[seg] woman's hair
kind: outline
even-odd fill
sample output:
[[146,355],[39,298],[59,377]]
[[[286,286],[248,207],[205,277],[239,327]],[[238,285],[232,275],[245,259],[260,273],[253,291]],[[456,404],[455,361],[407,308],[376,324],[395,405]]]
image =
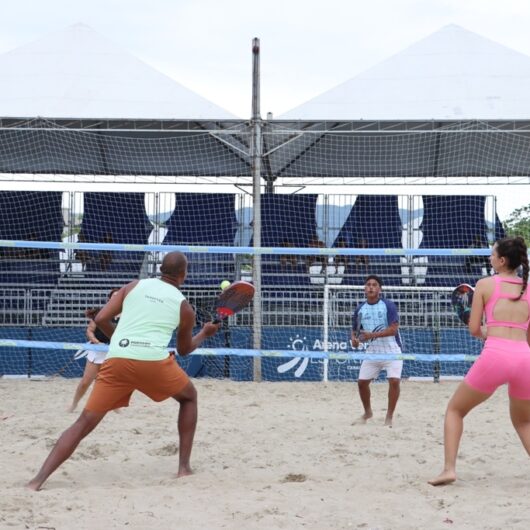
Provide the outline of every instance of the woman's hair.
[[495,244],[496,251],[499,257],[503,257],[507,260],[508,266],[511,270],[515,270],[520,266],[522,269],[522,278],[523,282],[521,292],[519,296],[514,300],[519,300],[527,288],[528,283],[529,271],[528,252],[526,244],[523,238],[519,236],[514,237],[506,237],[498,240]]
[[111,290],[108,295],[108,300],[110,300],[114,294],[118,292],[121,289],[119,288],[115,288],[111,289]]
[[[85,316],[93,321],[101,309],[102,308],[98,307],[96,308],[90,308],[85,311]],[[111,289],[108,295],[108,300],[110,300],[114,294],[120,290],[120,288],[115,288]]]
[[101,308],[90,308],[86,310],[85,311],[85,315],[88,319],[93,320],[94,320],[100,309]]

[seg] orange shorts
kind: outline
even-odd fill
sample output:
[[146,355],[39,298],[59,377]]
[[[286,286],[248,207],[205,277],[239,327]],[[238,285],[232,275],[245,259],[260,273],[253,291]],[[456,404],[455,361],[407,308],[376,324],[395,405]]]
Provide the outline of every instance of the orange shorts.
[[94,387],[85,407],[85,410],[101,413],[129,405],[130,398],[134,390],[138,390],[155,401],[161,401],[178,394],[190,383],[189,378],[172,356],[160,361],[143,361],[124,358],[112,358],[105,361],[98,374]]

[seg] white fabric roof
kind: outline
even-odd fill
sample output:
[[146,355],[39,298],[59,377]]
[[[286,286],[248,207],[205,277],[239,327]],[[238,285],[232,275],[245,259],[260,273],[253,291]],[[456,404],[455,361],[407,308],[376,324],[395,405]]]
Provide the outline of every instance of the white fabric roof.
[[234,115],[205,99],[149,66],[111,42],[84,24],[77,24],[1,55],[0,56],[0,117],[21,117],[130,119],[235,119]]
[[280,117],[284,119],[319,120],[420,120],[455,119],[459,120],[478,119],[488,120],[509,119],[530,119],[530,57],[510,49],[458,26],[449,25],[357,76],[295,108]]

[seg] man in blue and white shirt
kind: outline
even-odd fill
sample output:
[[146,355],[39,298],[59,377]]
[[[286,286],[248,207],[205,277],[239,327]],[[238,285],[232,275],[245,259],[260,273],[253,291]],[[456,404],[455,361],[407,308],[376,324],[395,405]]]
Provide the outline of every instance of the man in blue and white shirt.
[[[367,301],[362,302],[353,313],[351,342],[354,348],[358,348],[361,342],[365,344],[365,353],[370,354],[401,354],[401,341],[398,330],[399,322],[397,308],[392,301],[381,298],[382,280],[376,275],[370,275],[366,278],[364,288]],[[400,383],[403,364],[403,360],[364,360],[359,371],[358,385],[360,397],[364,408],[363,421],[370,419],[373,415],[370,398],[370,382],[378,376],[381,370],[385,370],[389,384],[388,403],[385,425],[391,426],[394,413],[400,392]]]

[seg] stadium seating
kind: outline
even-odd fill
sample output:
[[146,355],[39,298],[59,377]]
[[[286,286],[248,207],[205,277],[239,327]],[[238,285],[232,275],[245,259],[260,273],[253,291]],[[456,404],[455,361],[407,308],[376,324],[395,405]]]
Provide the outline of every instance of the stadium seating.
[[[145,212],[144,193],[84,193],[84,212],[80,234],[85,242],[92,243],[147,244],[149,235],[153,228]],[[145,255],[141,252],[111,252],[104,250],[100,251],[87,251],[86,274],[94,273],[94,277],[101,273],[112,275],[128,276],[132,279],[138,277]]]
[[[261,198],[261,247],[303,247],[318,246],[318,242],[315,209],[316,209],[317,195],[290,195],[264,194]],[[309,276],[309,265],[312,261],[308,256],[297,256],[291,259],[287,249],[285,257],[274,255],[263,255],[262,260],[262,282],[264,286],[298,286],[310,285]]]
[[[50,241],[54,242],[61,241],[63,226],[62,203],[62,192],[12,191],[1,191],[0,196],[0,239],[9,240]],[[3,283],[21,284],[28,285],[41,284],[52,285],[56,283],[60,273],[59,251],[46,249],[14,248],[1,248],[0,253],[0,271]]]
[[[345,246],[355,248],[402,248],[402,223],[399,213],[397,196],[373,196],[358,196],[347,219],[338,234],[332,246],[336,247]],[[362,284],[367,274],[378,274],[386,284],[397,285],[401,284],[402,271],[399,256],[349,256],[347,262],[344,283],[355,285]]]
[[[235,211],[235,194],[225,194],[175,193],[175,209],[166,223],[167,233],[162,244],[212,246],[233,246],[237,227],[237,221]],[[186,281],[187,285],[217,285],[224,279],[231,281],[235,278],[234,258],[232,254],[188,254],[188,276]]]
[[[420,226],[423,236],[420,247],[424,249],[437,248],[463,249],[468,248],[488,248],[487,229],[485,218],[485,196],[423,196],[423,219]],[[483,270],[487,268],[487,257],[445,256],[431,256],[427,258],[428,263],[425,281],[425,286],[453,286],[463,282],[474,284],[483,274]]]

